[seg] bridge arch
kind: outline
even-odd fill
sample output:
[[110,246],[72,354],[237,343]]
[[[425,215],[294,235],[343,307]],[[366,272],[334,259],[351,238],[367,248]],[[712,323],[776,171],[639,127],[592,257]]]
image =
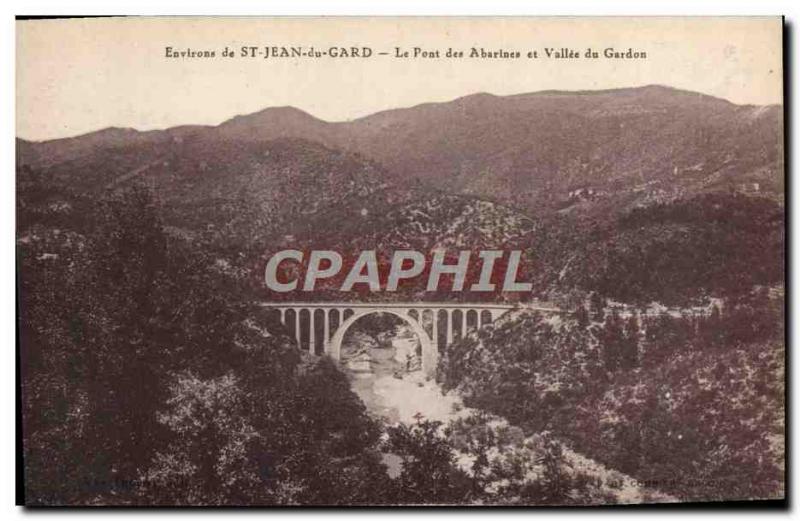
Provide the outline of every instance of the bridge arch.
[[386,313],[398,317],[411,327],[416,334],[420,341],[422,349],[422,371],[428,373],[435,369],[438,358],[438,350],[436,344],[431,339],[420,322],[409,314],[401,312],[397,310],[380,308],[361,311],[357,311],[341,324],[332,337],[330,344],[330,355],[338,362],[341,358],[341,348],[345,335],[351,326],[359,319],[373,314]]

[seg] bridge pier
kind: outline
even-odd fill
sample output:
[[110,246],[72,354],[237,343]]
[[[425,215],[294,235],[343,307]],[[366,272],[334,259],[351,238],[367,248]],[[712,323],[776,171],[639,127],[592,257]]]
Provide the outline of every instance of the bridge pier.
[[432,341],[438,354],[438,321],[439,313],[438,315],[439,309],[433,309],[432,324]]
[[330,349],[330,332],[329,328],[330,318],[329,316],[331,311],[328,307],[323,310],[324,314],[324,318],[323,335],[323,353],[327,355]]
[[300,316],[300,308],[294,308],[295,316],[295,336],[298,349],[302,349],[301,341]]
[[446,343],[445,347],[446,347],[452,344],[454,340],[453,333],[453,319],[452,315],[454,310],[445,310],[446,314]]
[[314,322],[315,318],[315,310],[311,309],[309,312],[309,354],[316,354],[315,324]]

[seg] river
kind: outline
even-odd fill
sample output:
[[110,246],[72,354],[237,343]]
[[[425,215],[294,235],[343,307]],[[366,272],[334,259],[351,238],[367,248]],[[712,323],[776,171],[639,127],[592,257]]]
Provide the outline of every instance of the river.
[[[364,336],[355,335],[344,347],[342,367],[350,380],[352,389],[362,400],[370,414],[390,425],[400,422],[410,425],[416,423],[418,418],[440,421],[444,426],[454,419],[467,417],[478,411],[466,407],[455,391],[444,393],[433,377],[428,377],[420,370],[407,370],[409,357],[417,348],[417,339],[407,326],[398,326],[389,346],[379,347]],[[563,454],[571,469],[599,478],[603,490],[614,496],[617,503],[639,503],[645,500],[661,502],[672,502],[676,499],[657,491],[641,487],[634,478],[608,468],[586,456],[575,452],[563,445]],[[391,477],[396,477],[402,469],[402,461],[397,455],[386,453],[383,458]],[[471,472],[473,458],[456,450],[456,463],[463,471]],[[358,357],[359,352],[363,358],[362,364],[354,367],[348,361]],[[527,437],[520,442],[519,447],[532,446],[533,437]],[[497,418],[490,423],[496,427],[509,425],[503,419]],[[532,468],[529,476],[536,480],[538,469]]]

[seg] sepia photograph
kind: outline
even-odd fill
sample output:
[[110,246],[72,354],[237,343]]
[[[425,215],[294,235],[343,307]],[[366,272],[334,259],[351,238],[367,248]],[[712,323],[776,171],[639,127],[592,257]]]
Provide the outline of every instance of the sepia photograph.
[[689,17],[112,17],[15,19],[15,213],[18,503],[28,507],[356,507],[555,507],[784,504],[787,498],[786,375],[787,192],[784,108],[784,19],[779,16]]

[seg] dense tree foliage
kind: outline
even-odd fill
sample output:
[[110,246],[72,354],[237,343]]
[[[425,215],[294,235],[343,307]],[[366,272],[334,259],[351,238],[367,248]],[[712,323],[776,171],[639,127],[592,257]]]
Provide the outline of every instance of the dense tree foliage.
[[324,504],[373,502],[387,477],[377,452],[380,432],[340,372],[327,361],[303,360],[281,325],[241,298],[234,281],[210,258],[166,239],[147,191],[136,189],[96,204],[92,229],[71,231],[34,227],[22,242],[21,324],[26,490],[30,504],[129,504],[145,502],[164,504]]
[[445,387],[459,389],[467,404],[503,416],[529,433],[548,431],[567,441],[573,448],[662,491],[687,500],[715,500],[735,498],[774,498],[783,496],[784,421],[783,324],[782,299],[763,288],[723,301],[722,310],[714,304],[708,314],[661,314],[642,316],[635,312],[608,311],[603,322],[588,321],[584,313],[554,321],[528,311],[515,312],[489,328],[448,347],[437,375]]
[[457,504],[468,500],[468,477],[455,466],[455,454],[446,436],[441,432],[441,422],[418,419],[415,425],[408,425],[400,423],[387,429],[388,438],[385,449],[390,453],[398,455],[402,460],[402,470],[398,478],[398,502],[417,504],[429,503],[442,504]]
[[782,283],[784,278],[784,208],[771,199],[721,193],[712,193],[636,207],[620,215],[612,213],[599,219],[581,220],[559,216],[548,219],[530,237],[530,249],[536,253],[536,287],[539,292],[552,291],[560,294],[571,288],[593,293],[592,309],[597,309],[598,300],[604,297],[627,303],[648,304],[655,301],[668,305],[684,305],[691,301],[700,301],[711,295],[733,297],[748,293],[753,286],[774,286]]

